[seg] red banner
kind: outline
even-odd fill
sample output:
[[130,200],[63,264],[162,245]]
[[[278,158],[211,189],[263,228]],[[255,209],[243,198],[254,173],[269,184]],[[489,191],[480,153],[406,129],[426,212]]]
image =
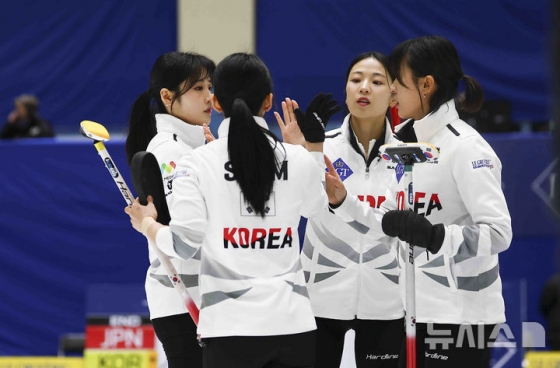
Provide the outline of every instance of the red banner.
[[155,334],[151,325],[142,325],[137,327],[98,325],[90,325],[86,327],[85,349],[153,349],[155,345]]

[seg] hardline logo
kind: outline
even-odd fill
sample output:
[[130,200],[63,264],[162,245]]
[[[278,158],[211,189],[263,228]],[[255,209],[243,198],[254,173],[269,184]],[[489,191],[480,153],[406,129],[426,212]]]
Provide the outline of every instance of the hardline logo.
[[398,359],[400,355],[396,354],[389,354],[385,353],[387,354],[376,355],[374,354],[366,354],[366,360],[383,360]]

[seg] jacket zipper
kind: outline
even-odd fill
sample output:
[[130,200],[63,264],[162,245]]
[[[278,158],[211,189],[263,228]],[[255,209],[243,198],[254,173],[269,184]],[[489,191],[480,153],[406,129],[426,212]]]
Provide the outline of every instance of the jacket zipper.
[[[360,239],[359,258],[358,271],[357,294],[357,298],[356,313],[355,318],[358,318],[358,314],[360,310],[361,288],[361,278],[363,258],[363,239]],[[365,166],[366,164],[365,174],[365,178],[369,180],[369,176],[370,170],[368,162],[367,162],[364,157]]]

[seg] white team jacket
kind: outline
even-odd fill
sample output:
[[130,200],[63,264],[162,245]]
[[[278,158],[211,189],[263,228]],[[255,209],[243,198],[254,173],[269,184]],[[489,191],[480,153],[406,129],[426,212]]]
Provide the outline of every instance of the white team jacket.
[[[324,163],[322,154],[318,153],[323,165],[319,165],[313,155],[299,145],[279,144],[276,148],[277,156],[282,164],[278,171],[265,218],[255,215],[254,210],[245,202],[229,165],[226,136],[229,130],[229,119],[225,119],[219,129],[219,139],[195,150],[181,161],[173,182],[174,198],[172,202],[170,227],[158,230],[156,241],[164,252],[188,258],[201,248],[200,290],[202,299],[198,332],[203,337],[284,335],[305,332],[316,328],[299,256],[298,224],[301,216],[309,217],[317,215],[328,206],[324,188]],[[256,116],[254,121],[268,130],[265,120]]]
[[[460,120],[453,99],[440,107],[437,111],[414,123],[414,130],[419,142],[429,142],[440,149],[440,157],[437,163],[416,164],[413,169],[414,208],[416,212],[423,215],[434,224],[441,223],[445,225],[445,239],[438,254],[429,254],[421,248],[415,247],[416,315],[418,322],[484,324],[497,324],[505,321],[505,314],[501,280],[499,274],[498,254],[508,248],[512,238],[511,219],[501,187],[501,162],[491,147],[472,127]],[[384,211],[397,208],[396,199],[401,191],[396,183],[389,192],[380,212],[372,210],[360,204],[355,196],[350,195],[335,212],[349,221],[354,220],[372,233],[382,234],[380,220]],[[404,248],[400,248],[402,265],[404,263]],[[404,288],[404,277],[401,283]]]
[[[181,157],[195,148],[204,145],[205,140],[202,126],[194,126],[167,114],[156,114],[157,134],[150,142],[147,148],[156,158],[160,166],[167,202],[170,208],[173,195],[172,181],[176,171],[176,167]],[[151,319],[184,313],[188,313],[180,296],[174,289],[158,259],[150,246],[149,251],[150,266],[147,272],[145,286]],[[198,290],[198,275],[200,267],[199,256],[197,259],[183,260],[177,257],[171,260],[177,271],[181,276],[182,280],[187,287],[190,295],[196,303],[200,306],[200,298]]]
[[[382,242],[368,234],[361,233],[329,211],[324,211],[321,215],[308,220],[301,258],[315,316],[319,317],[344,320],[355,319],[386,320],[402,318],[404,314],[398,283],[399,271],[396,248],[389,245],[395,241],[388,237]],[[324,152],[332,162],[349,192],[358,195],[361,201],[368,203],[371,207],[378,208],[385,200],[385,195],[394,175],[394,169],[378,155],[370,155],[366,161],[363,147],[358,143],[347,115],[340,128],[328,132],[324,147]],[[370,143],[370,150],[377,149],[381,144],[398,142],[392,134],[389,122],[387,120],[384,138],[377,142],[373,139]]]

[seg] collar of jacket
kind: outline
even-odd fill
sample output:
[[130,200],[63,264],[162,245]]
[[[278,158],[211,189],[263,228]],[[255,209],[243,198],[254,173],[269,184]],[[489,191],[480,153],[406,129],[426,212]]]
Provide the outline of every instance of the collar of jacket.
[[415,121],[413,127],[419,142],[431,142],[436,133],[449,124],[453,123],[455,121],[459,120],[459,116],[456,109],[454,100],[450,100],[442,105],[439,109],[419,120]]
[[[384,144],[389,141],[391,135],[391,131],[390,124],[387,118],[385,120],[385,125],[382,133],[380,139],[375,140],[375,142],[372,146],[367,160],[366,161],[363,146],[360,149],[360,145],[357,140],[356,136],[350,123],[350,113],[345,118],[340,128],[341,135],[349,142],[353,149],[363,157],[366,162],[367,168],[375,158],[378,157],[379,151],[380,146]],[[375,139],[371,139],[369,143],[371,143]]]
[[[228,136],[230,123],[230,118],[227,118],[223,120],[218,129],[218,136],[219,138],[223,138]],[[252,116],[257,124],[263,128],[268,130],[268,126],[264,118],[256,116]]]
[[174,134],[183,142],[193,149],[201,146],[205,144],[205,140],[203,128],[202,126],[192,125],[185,122],[169,114],[156,114],[156,121],[158,134],[164,132]]

